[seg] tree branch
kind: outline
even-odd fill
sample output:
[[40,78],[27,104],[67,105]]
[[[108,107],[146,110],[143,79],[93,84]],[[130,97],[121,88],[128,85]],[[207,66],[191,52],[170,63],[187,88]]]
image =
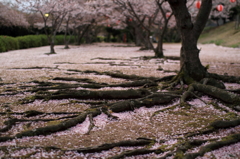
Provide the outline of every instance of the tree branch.
[[196,38],[197,36],[197,40],[203,30],[205,26],[206,22],[207,24],[208,18],[208,17],[210,17],[205,15],[209,15],[212,7],[212,0],[202,0],[201,8],[200,9],[196,18],[196,22],[194,24],[194,33]]

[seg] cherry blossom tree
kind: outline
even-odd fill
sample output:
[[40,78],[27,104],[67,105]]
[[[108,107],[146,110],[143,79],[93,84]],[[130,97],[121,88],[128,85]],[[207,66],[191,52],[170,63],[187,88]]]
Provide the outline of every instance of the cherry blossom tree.
[[77,44],[80,45],[83,40],[84,36],[85,38],[86,43],[91,43],[93,38],[94,38],[95,34],[93,34],[95,28],[94,27],[97,23],[97,19],[99,19],[98,14],[98,9],[95,5],[95,2],[93,1],[88,1],[83,4],[81,4],[81,11],[77,10],[77,11],[75,18],[74,23],[75,32],[77,36]]
[[[70,12],[69,12],[67,16],[65,16],[61,30],[65,32],[65,35],[75,35],[75,40],[77,45],[80,45],[84,37],[85,37],[86,42],[90,41],[88,39],[94,38],[93,37],[91,37],[95,35],[90,35],[90,31],[91,33],[94,29],[94,24],[96,25],[98,19],[100,19],[98,16],[98,8],[96,8],[95,4],[97,4],[93,1],[75,1],[78,3],[78,7]],[[69,47],[66,44],[65,48]]]
[[188,91],[184,93],[181,99],[182,104],[186,99],[186,98],[192,95],[193,91],[199,91],[207,94],[222,100],[228,98],[227,101],[234,103],[235,101],[235,95],[225,90],[225,87],[223,83],[218,80],[227,81],[238,82],[239,77],[223,75],[214,74],[207,71],[208,68],[203,66],[200,60],[199,55],[200,51],[197,47],[197,42],[201,33],[203,30],[209,18],[212,8],[213,4],[214,4],[212,0],[202,0],[202,3],[198,13],[195,19],[193,20],[188,8],[187,7],[187,2],[178,0],[167,0],[171,7],[176,20],[177,27],[180,32],[182,41],[182,46],[180,52],[180,71],[176,77],[170,82],[174,85],[179,82],[183,82],[189,85]]
[[[86,24],[86,21],[84,21],[84,17],[87,17],[86,10],[86,4],[80,1],[77,9],[73,10],[67,14],[68,15],[64,18],[62,27],[60,28],[64,33],[65,31],[65,47],[66,49],[69,48],[68,44],[71,37],[74,33],[79,37],[79,33],[82,29],[81,26]],[[70,36],[67,40],[67,35],[71,35]],[[76,41],[80,41],[81,38],[76,38],[79,39]]]
[[[132,18],[130,21],[133,26],[135,26],[137,33],[138,31],[139,36],[142,40],[145,47],[145,49],[150,49],[154,50],[154,47],[152,42],[151,41],[150,37],[152,28],[153,28],[153,24],[154,20],[159,12],[152,1],[148,1],[147,3],[140,3],[137,1],[132,2],[128,1],[126,3],[127,8],[126,9],[131,16]],[[148,12],[143,12],[145,11],[150,11]]]
[[43,21],[43,25],[46,35],[47,35],[50,46],[50,54],[56,53],[55,52],[54,48],[55,42],[55,37],[61,26],[64,19],[68,14],[70,12],[78,8],[78,2],[77,4],[75,0],[20,0],[22,1],[17,0],[16,1],[22,10],[26,10],[26,11],[39,13],[41,16]]
[[25,27],[29,26],[29,24],[24,14],[24,13],[21,12],[14,8],[10,7],[10,5],[6,4],[4,4],[0,2],[0,25],[5,26],[21,26]]
[[[138,1],[139,0],[134,1],[126,0],[113,0],[114,4],[112,5],[122,16],[122,17],[118,19],[124,19],[123,22],[125,21],[125,24],[132,27],[133,28],[136,41],[135,42],[137,46],[143,46],[145,50],[146,49],[150,49],[154,50],[156,58],[157,57],[163,57],[163,38],[168,27],[169,28],[175,26],[175,23],[174,18],[172,18],[171,8],[170,7],[166,1],[162,0]],[[152,34],[152,32],[156,32],[158,43],[156,47],[153,45],[153,41],[149,38]]]
[[[88,4],[91,8],[93,11],[91,12],[95,14],[91,16],[94,17],[94,23],[96,27],[100,29],[103,28],[111,30],[116,29],[123,29],[127,26],[124,21],[127,19],[121,13],[122,10],[111,0],[105,0],[101,1],[92,1],[88,2]],[[110,39],[110,34],[108,34],[106,39]]]
[[181,66],[180,64],[181,71],[184,75],[185,81],[189,82],[187,78],[189,76],[193,79],[198,81],[206,77],[207,72],[205,67],[203,67],[201,63],[199,58],[199,54],[200,50],[197,47],[197,43],[198,39],[206,24],[208,20],[208,18],[212,8],[212,0],[203,0],[201,5],[202,5],[197,15],[195,22],[192,21],[192,18],[187,7],[186,1],[180,1],[168,0],[173,12],[176,19],[177,27],[179,29],[181,36],[182,42],[182,46],[180,55],[181,61]]
[[209,18],[209,15],[214,15],[218,14],[227,17],[230,9],[233,5],[228,1],[224,1],[226,5],[225,10],[216,12],[216,7],[221,3],[219,1],[205,0],[201,0],[201,6],[198,10],[193,4],[188,8],[189,3],[193,3],[195,1],[187,1],[189,2],[184,1],[182,2],[178,1],[168,0],[168,4],[169,3],[176,19],[177,27],[180,32],[182,41],[182,46],[180,55],[181,59],[181,64],[180,66],[182,74],[189,76],[195,80],[199,80],[202,79],[208,75],[206,68],[202,66],[199,58],[199,54],[200,50],[197,47],[197,43],[198,39],[206,24]]
[[158,56],[152,42],[150,38],[151,32],[154,26],[155,20],[157,19],[159,12],[160,14],[159,10],[154,1],[140,1],[118,0],[114,0],[114,3],[119,6],[118,8],[122,9],[122,14],[125,16],[128,23],[127,24],[133,27],[135,32],[136,38],[136,40],[142,39],[140,41],[136,42],[137,46],[139,42],[141,42],[145,48],[146,49],[151,49],[155,51],[156,55],[157,56]]

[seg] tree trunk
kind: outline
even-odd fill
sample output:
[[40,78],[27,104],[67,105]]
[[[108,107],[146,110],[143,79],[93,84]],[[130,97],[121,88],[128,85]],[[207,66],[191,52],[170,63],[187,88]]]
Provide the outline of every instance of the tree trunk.
[[141,30],[142,34],[141,35],[143,40],[142,40],[144,48],[141,49],[143,50],[154,50],[154,47],[150,39],[150,32],[149,31],[143,32],[145,31]]
[[140,34],[139,28],[137,27],[136,26],[134,30],[135,32],[135,42],[136,46],[142,46],[142,40]]
[[238,13],[236,17],[235,25],[235,29],[238,29],[239,28],[240,18],[240,14]]
[[180,67],[182,70],[180,71],[182,71],[195,80],[199,81],[199,80],[203,79],[206,75],[206,70],[204,66],[203,67],[199,58],[199,54],[200,50],[197,47],[197,43],[192,41],[190,38],[182,41],[182,46],[180,54]]
[[54,47],[54,42],[51,42],[50,45],[50,54],[55,54],[56,53]]
[[158,41],[156,49],[154,49],[155,55],[155,57],[162,58],[164,57],[163,50],[163,38],[165,34],[167,26],[167,23],[169,22],[165,22],[165,25],[163,30],[160,30],[159,34],[158,35]]
[[160,38],[159,38],[157,47],[154,51],[155,53],[155,57],[162,58],[164,57],[163,50],[163,41],[162,40],[164,39]]
[[70,38],[68,39],[67,40],[67,36],[69,32],[69,23],[70,17],[68,17],[68,19],[66,23],[66,27],[64,37],[64,41],[65,45],[64,49],[69,49],[70,48],[69,45]]
[[55,33],[54,35],[50,37],[50,54],[55,54],[56,53],[54,48],[55,44]]
[[180,56],[180,66],[181,70],[180,73],[184,75],[184,80],[188,83],[192,81],[191,79],[198,81],[204,78],[207,74],[207,70],[203,67],[199,58],[199,53],[200,51],[197,47],[197,42],[200,35],[204,28],[211,10],[212,6],[212,0],[202,0],[202,4],[196,19],[196,23],[195,21],[194,25],[191,19],[191,16],[188,11],[188,9],[186,5],[186,1],[176,0],[170,0],[168,1],[173,11],[177,23],[177,27],[180,32],[182,41],[182,46]]
[[77,45],[81,45],[81,42],[85,34],[88,30],[90,28],[91,24],[86,25],[88,26],[84,26],[84,28],[81,33],[80,28],[78,28],[78,38]]

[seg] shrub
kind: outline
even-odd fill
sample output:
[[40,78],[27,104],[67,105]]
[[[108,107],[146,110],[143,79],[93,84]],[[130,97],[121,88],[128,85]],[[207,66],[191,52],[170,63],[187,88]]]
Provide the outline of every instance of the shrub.
[[40,37],[36,35],[29,35],[24,37],[28,38],[29,42],[29,46],[30,48],[35,47],[37,47],[42,46],[42,42]]
[[5,44],[2,39],[2,36],[0,36],[0,52],[5,52],[6,51]]
[[43,46],[49,45],[48,39],[46,35],[38,35],[41,40],[42,47]]
[[97,42],[101,42],[105,41],[105,37],[101,36],[97,36]]
[[20,36],[15,38],[18,40],[19,44],[19,48],[22,49],[36,47],[44,46],[48,45],[48,43],[47,36],[45,35],[29,35],[25,36]]
[[117,42],[117,38],[111,38],[110,41],[113,42]]
[[56,35],[55,40],[55,45],[60,45],[64,44],[64,35]]
[[30,43],[29,39],[25,36],[21,36],[17,37],[17,38],[19,45],[19,49],[24,49],[29,48],[29,43]]
[[[0,52],[4,52],[10,50],[24,49],[28,48],[44,46],[49,45],[47,36],[45,35],[27,35],[25,36],[21,36],[14,38],[15,37],[5,36],[0,36]],[[63,45],[64,43],[64,35],[57,35],[55,41],[55,45]],[[70,43],[73,43],[74,39],[71,37]],[[70,38],[69,36],[66,38]]]
[[2,46],[1,52],[12,50],[15,50],[19,48],[18,42],[15,38],[8,36],[0,36],[1,42],[1,48]]
[[[55,40],[55,45],[64,45],[65,44],[65,40],[64,39],[65,35],[56,35]],[[67,41],[70,37],[71,38],[69,42],[70,43],[74,43],[74,39],[73,36],[67,36],[66,39]]]

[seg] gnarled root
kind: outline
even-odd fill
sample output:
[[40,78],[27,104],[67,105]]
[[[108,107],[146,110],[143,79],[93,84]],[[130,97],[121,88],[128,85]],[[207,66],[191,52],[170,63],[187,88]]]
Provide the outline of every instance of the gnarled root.
[[[186,98],[190,96],[191,95],[193,91],[198,91],[203,93],[221,100],[221,101],[232,104],[239,104],[240,102],[240,98],[237,94],[230,92],[227,91],[223,89],[215,87],[215,86],[200,84],[202,83],[195,82],[189,86],[188,91],[187,91],[183,94],[181,98],[181,102],[185,102]],[[231,107],[236,110],[239,111],[240,111],[240,109],[236,106],[232,105]]]

